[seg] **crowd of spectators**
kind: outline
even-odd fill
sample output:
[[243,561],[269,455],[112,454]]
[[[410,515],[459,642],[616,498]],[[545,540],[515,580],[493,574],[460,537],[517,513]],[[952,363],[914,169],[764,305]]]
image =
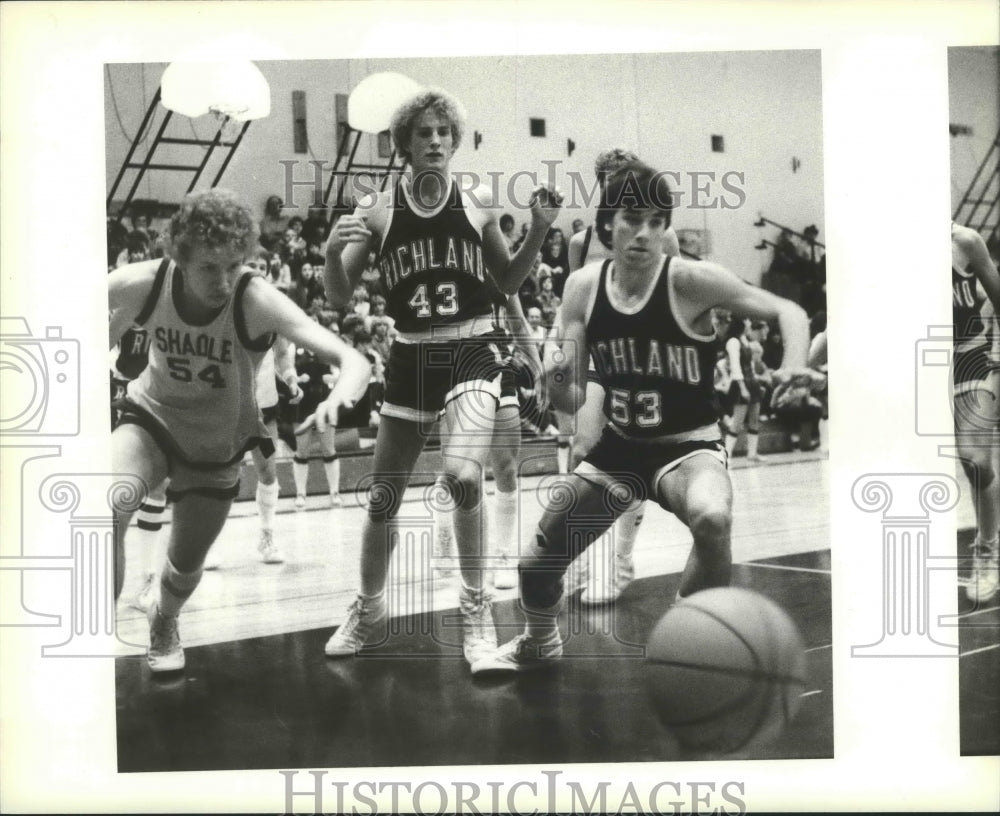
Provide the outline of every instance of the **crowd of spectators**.
[[[384,372],[394,338],[393,320],[385,314],[386,301],[375,253],[371,255],[349,305],[338,311],[328,303],[323,285],[324,245],[330,226],[327,206],[318,203],[310,207],[306,218],[284,215],[282,198],[274,194],[266,199],[260,225],[260,244],[255,256],[247,261],[321,325],[337,333],[368,356],[373,366],[370,412],[365,411],[365,421],[376,425]],[[761,282],[767,289],[801,304],[810,316],[813,336],[825,330],[825,260],[815,227],[806,227],[800,236],[785,229],[774,244],[772,261]],[[517,292],[533,338],[544,355],[545,342],[551,335],[569,270],[568,237],[557,227],[548,232],[531,271]],[[770,404],[770,372],[781,364],[782,344],[778,325],[766,325],[753,330],[754,364],[761,385],[760,412],[762,419],[772,415],[788,424],[803,450],[818,446],[816,424],[826,415],[825,399],[805,396],[802,405],[776,412]],[[128,219],[131,229],[113,219],[108,220],[109,270],[125,264],[163,256],[163,237],[151,226],[151,214],[141,208],[134,208]],[[715,316],[719,343],[716,383],[726,415],[724,428],[732,424],[731,365],[725,349],[726,336],[743,333],[743,317],[720,313]],[[554,417],[549,407],[533,405],[523,422],[526,435],[554,433]],[[512,254],[520,247],[529,225],[518,226],[511,214],[502,215],[498,224]],[[529,403],[534,385],[528,380],[522,384],[522,395]],[[573,233],[586,228],[581,218],[572,222]],[[302,358],[301,365],[306,369],[311,362]]]

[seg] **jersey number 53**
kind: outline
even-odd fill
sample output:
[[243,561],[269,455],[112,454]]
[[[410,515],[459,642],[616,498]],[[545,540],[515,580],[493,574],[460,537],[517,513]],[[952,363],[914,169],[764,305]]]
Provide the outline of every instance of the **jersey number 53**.
[[610,417],[615,424],[621,427],[628,427],[634,423],[637,427],[644,428],[658,426],[662,421],[661,398],[660,392],[654,390],[640,391],[633,393],[625,389],[612,388],[609,393]]

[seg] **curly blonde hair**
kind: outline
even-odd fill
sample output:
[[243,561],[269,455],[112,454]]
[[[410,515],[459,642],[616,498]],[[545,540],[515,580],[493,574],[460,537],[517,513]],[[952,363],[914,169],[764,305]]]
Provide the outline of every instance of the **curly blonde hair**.
[[398,107],[391,118],[390,131],[393,142],[399,155],[407,162],[412,161],[409,147],[415,122],[425,111],[430,110],[447,120],[451,126],[453,149],[457,149],[460,145],[465,131],[466,113],[461,103],[453,96],[445,91],[435,88],[428,88],[419,92]]
[[258,247],[259,231],[251,210],[230,190],[212,189],[189,194],[185,197],[178,211],[172,216],[168,230],[170,254],[177,262],[183,264],[189,259],[192,248],[197,242],[212,248],[229,247],[242,253],[244,258],[250,256]]

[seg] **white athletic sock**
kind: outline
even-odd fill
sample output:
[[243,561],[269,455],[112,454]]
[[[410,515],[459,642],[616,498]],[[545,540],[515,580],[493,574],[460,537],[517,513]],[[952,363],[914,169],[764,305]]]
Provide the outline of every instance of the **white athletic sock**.
[[143,575],[155,575],[161,569],[166,553],[166,535],[162,534],[163,519],[166,501],[163,496],[147,496],[136,515],[136,526],[129,532],[134,538]]
[[274,482],[268,485],[258,482],[256,493],[256,501],[262,530],[273,530],[276,507],[279,495],[279,485],[276,479]]
[[644,502],[636,502],[621,515],[616,523],[615,538],[615,548],[617,556],[625,558],[631,557],[639,529],[644,517]]
[[338,458],[331,461],[324,461],[324,468],[327,478],[330,495],[339,495],[340,489],[340,476],[341,466],[340,459]]
[[570,446],[570,442],[560,439],[557,445],[557,460],[559,473],[563,474],[567,473],[569,468]]
[[519,558],[518,509],[518,490],[510,493],[502,492],[498,489],[496,493],[496,514],[493,528],[496,545],[495,551],[497,555],[507,554],[515,559]]
[[732,458],[735,447],[738,440],[738,436],[730,432],[725,437],[725,447],[728,457]]
[[759,433],[751,431],[747,433],[747,454],[748,458],[756,458],[758,455]]
[[307,488],[309,465],[308,461],[304,462],[293,461],[293,475],[296,493],[297,496],[303,496],[307,495]]

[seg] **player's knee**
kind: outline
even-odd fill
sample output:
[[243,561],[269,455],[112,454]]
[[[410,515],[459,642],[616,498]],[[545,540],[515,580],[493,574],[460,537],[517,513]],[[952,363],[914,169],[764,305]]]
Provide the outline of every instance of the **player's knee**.
[[690,519],[690,528],[696,546],[704,545],[711,546],[728,543],[730,537],[732,518],[729,508],[721,505],[708,505],[693,512]]
[[482,481],[481,468],[475,463],[463,463],[461,466],[444,474],[444,482],[451,495],[456,506],[469,510],[478,506],[481,499],[481,491]]
[[980,490],[991,486],[997,477],[992,461],[989,447],[979,448],[972,447],[960,451],[960,460],[965,474],[972,485]]
[[368,489],[368,516],[371,521],[377,523],[384,523],[395,517],[401,504],[402,496],[402,489],[388,479],[375,479]]

